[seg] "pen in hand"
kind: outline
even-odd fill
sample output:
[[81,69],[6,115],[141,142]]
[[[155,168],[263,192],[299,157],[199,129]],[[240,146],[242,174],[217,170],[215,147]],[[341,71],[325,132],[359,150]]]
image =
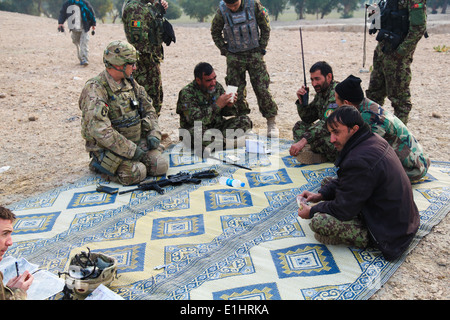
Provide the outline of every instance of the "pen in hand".
[[19,271],[19,267],[17,262],[16,260],[15,264],[17,276],[18,278],[20,276]]

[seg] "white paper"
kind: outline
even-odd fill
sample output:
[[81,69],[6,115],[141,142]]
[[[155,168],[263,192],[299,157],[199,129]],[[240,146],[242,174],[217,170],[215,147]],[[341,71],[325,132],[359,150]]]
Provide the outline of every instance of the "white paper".
[[229,85],[230,86],[227,86],[226,94],[230,94],[230,93],[234,94],[238,93],[237,92],[238,87]]
[[270,150],[266,149],[266,144],[265,146],[264,142],[256,140],[251,140],[247,139],[246,142],[246,152],[251,153],[264,153],[264,154],[272,152]]
[[234,98],[237,93],[237,91],[238,87],[229,85],[230,86],[227,86],[226,94],[230,94],[231,93],[232,95],[230,99],[229,98],[229,102],[233,102],[234,100]]
[[39,266],[31,263],[23,258],[17,259],[8,255],[0,263],[0,270],[4,276],[3,282],[5,286],[9,280],[17,276],[15,264],[17,260],[20,275],[27,271],[31,273],[35,272],[33,275],[34,279],[31,285],[27,291],[27,300],[44,300],[55,295],[63,290],[65,284],[64,280],[59,278],[50,272],[45,270],[39,270]]
[[123,297],[122,297],[111,290],[101,283],[89,296],[84,299],[87,300],[124,300]]

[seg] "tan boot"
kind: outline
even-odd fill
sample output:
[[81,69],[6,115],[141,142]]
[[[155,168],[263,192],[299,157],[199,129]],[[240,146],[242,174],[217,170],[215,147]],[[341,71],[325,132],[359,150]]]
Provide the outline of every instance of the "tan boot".
[[279,131],[277,127],[276,126],[276,120],[275,122],[276,117],[270,117],[272,118],[267,118],[267,137],[279,138]]
[[299,162],[303,164],[311,164],[322,163],[327,162],[327,159],[321,154],[312,152],[310,147],[311,146],[307,145],[301,150],[296,157]]

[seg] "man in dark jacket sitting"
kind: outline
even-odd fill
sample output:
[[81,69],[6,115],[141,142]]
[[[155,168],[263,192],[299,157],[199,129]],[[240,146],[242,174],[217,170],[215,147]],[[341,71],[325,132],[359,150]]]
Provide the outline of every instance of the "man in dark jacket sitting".
[[330,140],[336,148],[339,154],[335,164],[338,168],[337,177],[319,189],[318,193],[305,191],[301,194],[308,202],[321,202],[311,207],[305,204],[298,212],[300,217],[306,219],[312,219],[310,225],[315,234],[317,240],[326,244],[344,244],[362,248],[373,245],[381,251],[386,260],[394,260],[401,256],[410,243],[419,227],[419,215],[417,207],[414,202],[411,184],[400,161],[391,146],[382,138],[378,135],[373,133],[363,120],[358,110],[352,106],[342,106],[330,115],[326,122],[327,127],[331,134]]

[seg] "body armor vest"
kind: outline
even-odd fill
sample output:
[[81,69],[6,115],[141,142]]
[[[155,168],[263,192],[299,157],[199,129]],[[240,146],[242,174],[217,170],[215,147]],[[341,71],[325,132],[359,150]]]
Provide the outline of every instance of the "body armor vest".
[[380,41],[386,40],[390,45],[392,50],[395,50],[401,43],[405,38],[408,32],[409,28],[409,12],[407,8],[399,10],[398,5],[398,0],[387,0],[380,2],[380,30],[376,39]]
[[222,0],[220,4],[220,9],[225,23],[223,32],[225,40],[228,44],[228,50],[233,53],[242,52],[257,48],[259,47],[259,31],[255,15],[255,5],[254,0],[246,0],[242,11],[234,12],[228,9]]
[[[138,100],[134,89],[121,91],[117,94],[113,93],[106,80],[104,77],[95,77],[94,80],[101,84],[106,90],[108,94],[108,102],[109,116],[112,127],[129,140],[133,141],[135,143],[139,142],[141,135],[141,116],[139,112],[140,104]],[[129,80],[130,83],[135,80]]]

